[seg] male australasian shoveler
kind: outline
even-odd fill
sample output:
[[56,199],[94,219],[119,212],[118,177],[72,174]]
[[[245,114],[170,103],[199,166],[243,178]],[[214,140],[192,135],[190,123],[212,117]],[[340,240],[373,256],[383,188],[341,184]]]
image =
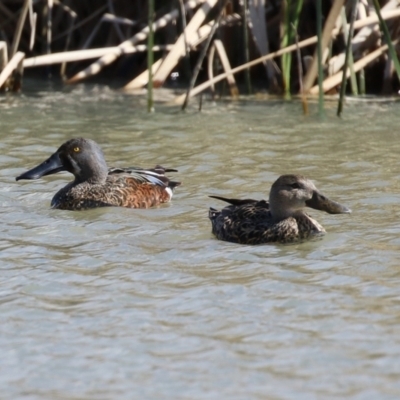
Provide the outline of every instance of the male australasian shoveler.
[[304,207],[309,207],[327,212],[331,214],[351,213],[350,209],[322,195],[311,181],[300,175],[282,175],[273,183],[269,197],[269,202],[263,200],[259,201],[248,199],[244,200],[228,199],[216,196],[211,197],[222,200],[231,204],[220,211],[210,208],[209,215],[212,225],[212,232],[218,239],[236,243],[253,245],[272,242],[289,243],[325,233],[324,228],[304,211]]
[[61,171],[67,171],[73,174],[75,179],[56,193],[51,202],[51,208],[70,210],[80,210],[98,207],[111,206],[119,206],[133,208],[147,208],[167,202],[172,198],[173,189],[181,183],[172,181],[165,176],[165,172],[177,172],[173,169],[166,169],[158,165],[154,169],[130,168],[108,168],[102,151],[98,144],[93,140],[81,138],[75,138],[66,142],[51,156],[41,164],[17,177],[16,180],[27,179],[37,179],[45,175],[54,174]]

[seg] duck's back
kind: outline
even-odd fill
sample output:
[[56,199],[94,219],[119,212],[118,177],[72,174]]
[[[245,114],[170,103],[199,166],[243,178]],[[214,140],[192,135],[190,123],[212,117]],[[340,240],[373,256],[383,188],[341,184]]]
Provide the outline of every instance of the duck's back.
[[324,229],[314,220],[306,214],[296,217],[290,217],[280,221],[274,221],[271,215],[268,202],[263,200],[259,201],[253,200],[239,200],[227,199],[216,197],[232,204],[224,208],[220,211],[210,208],[209,215],[212,225],[212,232],[218,239],[236,243],[253,245],[277,242],[284,243],[288,243],[304,239],[312,235],[324,232]]
[[212,226],[212,232],[218,239],[243,244],[257,244],[267,242],[268,238],[265,237],[265,233],[270,231],[271,225],[271,217],[268,202],[264,201],[248,200],[239,200],[218,198],[232,203],[220,211],[210,208],[209,212],[209,216]]

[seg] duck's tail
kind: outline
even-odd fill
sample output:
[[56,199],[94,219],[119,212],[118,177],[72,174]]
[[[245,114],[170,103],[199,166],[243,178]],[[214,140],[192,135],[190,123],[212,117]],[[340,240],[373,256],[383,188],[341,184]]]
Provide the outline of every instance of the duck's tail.
[[215,209],[211,207],[210,206],[208,216],[209,218],[212,222],[216,220],[221,213],[221,211]]

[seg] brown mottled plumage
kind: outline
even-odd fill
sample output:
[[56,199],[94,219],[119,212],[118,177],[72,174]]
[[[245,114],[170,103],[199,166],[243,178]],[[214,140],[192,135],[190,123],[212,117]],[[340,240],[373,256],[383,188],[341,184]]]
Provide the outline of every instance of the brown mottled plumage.
[[302,176],[296,175],[282,175],[272,186],[268,202],[249,199],[244,200],[228,199],[216,196],[210,196],[227,202],[231,204],[220,211],[210,208],[209,215],[212,225],[212,232],[218,239],[236,243],[253,245],[273,242],[288,243],[306,239],[313,236],[322,234],[326,231],[319,223],[304,212],[305,206],[325,211],[332,214],[351,213],[349,209],[323,196],[311,181]]
[[51,203],[52,208],[71,210],[80,210],[98,207],[115,206],[134,208],[147,208],[167,202],[172,198],[173,189],[181,183],[172,181],[165,176],[165,172],[176,172],[176,170],[166,169],[157,165],[154,169],[132,168],[108,168],[101,150],[97,143],[89,139],[78,138],[67,141],[48,159],[38,166],[17,177],[16,180],[25,179],[35,179],[62,171],[70,171],[76,179],[57,192]]

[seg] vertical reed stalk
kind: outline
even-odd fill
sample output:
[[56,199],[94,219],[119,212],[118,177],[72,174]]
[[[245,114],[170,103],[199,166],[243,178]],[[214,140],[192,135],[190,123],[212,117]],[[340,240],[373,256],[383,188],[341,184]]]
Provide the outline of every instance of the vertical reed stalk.
[[365,71],[363,67],[359,72],[358,77],[358,81],[359,81],[358,85],[359,87],[359,91],[361,95],[365,95],[366,93],[365,76]]
[[[111,14],[116,15],[115,9],[114,8],[114,4],[112,4],[116,1],[112,0],[108,0],[107,2],[108,6],[108,9]],[[119,37],[123,40],[124,36],[122,32],[121,28],[118,23],[114,24],[113,24],[116,31]]]
[[[289,28],[290,18],[290,14],[289,10],[290,8],[289,4],[290,0],[282,0],[281,5],[281,17],[282,19],[280,32],[281,36],[281,48],[286,48],[289,44],[289,34],[290,26]],[[290,67],[288,70],[288,63],[290,66],[289,55],[284,53],[281,57],[281,61],[282,79],[284,95],[286,99],[290,99]]]
[[148,0],[148,21],[149,33],[147,43],[147,64],[149,76],[148,77],[148,83],[147,87],[148,91],[148,95],[147,110],[149,113],[154,112],[153,87],[153,79],[152,68],[154,61],[154,54],[153,50],[154,42],[154,35],[153,24],[155,4],[155,0]]
[[[347,45],[346,52],[349,45],[352,46],[351,41],[353,37],[355,19],[358,8],[358,1],[356,1],[356,6],[352,10],[350,22],[350,30],[347,29],[347,21],[346,14],[344,5],[342,8],[341,15],[343,31]],[[354,60],[353,56],[352,49],[350,49],[349,56],[349,61],[348,59],[350,70],[350,79],[352,94],[356,96],[358,95],[358,88],[356,75],[354,71]],[[351,36],[349,41],[349,35]],[[353,27],[353,32],[352,30]]]
[[34,44],[36,32],[37,14],[33,12],[33,4],[31,0],[29,3],[29,18],[31,29],[31,34],[29,46],[29,50],[32,51]]
[[0,41],[0,74],[6,66],[8,62],[8,56],[7,49],[7,45],[5,41]]
[[324,102],[323,79],[322,55],[322,0],[316,0],[316,10],[317,14],[316,18],[317,22],[317,48],[318,70],[318,76],[319,98],[319,113],[320,117],[324,116]]
[[303,81],[303,71],[301,57],[301,53],[300,48],[298,42],[298,35],[296,27],[292,23],[292,27],[295,33],[295,40],[296,48],[297,60],[299,79],[299,86],[302,103],[303,111],[304,115],[308,115],[308,107],[307,98],[304,92]]
[[190,63],[189,52],[190,54],[190,47],[189,47],[186,33],[186,29],[187,25],[186,16],[185,6],[183,2],[183,0],[179,0],[180,9],[180,13],[182,26],[182,30],[184,39],[185,47],[184,68],[185,73],[186,75],[186,79],[190,79],[191,74]]
[[[73,10],[69,9],[66,11],[68,11],[70,18],[70,23],[67,36],[66,41],[64,52],[67,52],[70,44],[71,37],[74,27],[74,25],[77,15]],[[66,81],[66,67],[67,63],[65,62],[61,64],[60,73],[61,77],[63,81]]]
[[[244,49],[245,61],[246,65],[248,63],[250,58],[249,55],[249,46],[248,25],[248,0],[243,0],[243,19],[242,17],[243,25],[242,23],[243,31]],[[251,79],[250,74],[250,68],[246,68],[245,73],[246,85],[248,94],[252,93]]]
[[351,41],[353,36],[354,30],[354,24],[357,11],[358,0],[353,0],[351,17],[350,24],[350,28],[348,34],[347,40],[346,47],[345,59],[343,67],[342,84],[341,83],[340,93],[337,112],[337,116],[340,117],[343,109],[343,102],[345,94],[346,89],[348,64],[350,56],[350,52],[352,47]]
[[215,20],[208,37],[206,43],[204,44],[194,69],[188,89],[186,93],[185,99],[182,105],[182,111],[186,109],[190,97],[190,93],[194,86],[202,64],[206,54],[208,50],[212,39],[218,27],[223,14],[223,12],[229,0],[225,0],[219,12],[218,16]]
[[11,58],[16,54],[19,44],[21,36],[24,23],[28,12],[29,4],[30,0],[25,0],[21,11],[20,17],[18,21],[16,30],[14,36],[11,48],[10,57]]
[[47,54],[50,54],[51,53],[52,33],[52,18],[53,4],[53,0],[48,0],[47,17],[47,28],[46,37],[47,49],[46,47]]
[[378,0],[373,0],[373,2],[375,9],[377,15],[380,22],[381,28],[383,32],[385,39],[387,43],[390,56],[393,61],[394,65],[399,81],[400,81],[400,64],[397,55],[396,51],[392,43],[389,31],[385,22],[382,17],[380,10],[380,6]]
[[[292,10],[293,0],[283,0],[282,3],[282,7],[284,7],[284,25],[283,29],[284,31],[281,44],[281,48],[284,48],[292,44],[297,35],[297,29],[299,21],[300,14],[303,6],[303,0],[295,1],[295,8],[293,13]],[[285,97],[289,99],[290,97],[291,66],[292,62],[292,53],[287,53],[282,56],[282,73]]]

